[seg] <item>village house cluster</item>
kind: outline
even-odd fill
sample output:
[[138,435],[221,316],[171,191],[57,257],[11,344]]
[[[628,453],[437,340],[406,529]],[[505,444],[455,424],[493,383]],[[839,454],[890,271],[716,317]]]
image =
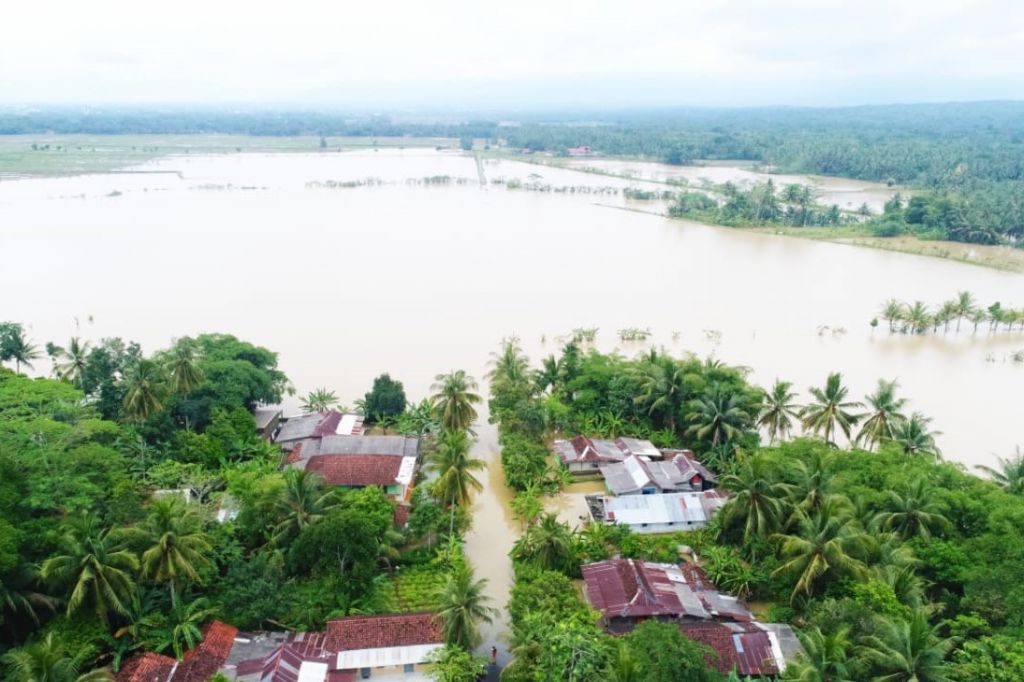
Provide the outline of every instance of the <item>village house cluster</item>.
[[[427,682],[425,666],[430,654],[444,645],[440,623],[433,613],[407,613],[369,616],[356,616],[329,621],[324,632],[243,632],[216,620],[203,627],[203,641],[179,660],[149,651],[127,660],[117,675],[117,682],[201,682],[219,672],[230,679],[246,682],[353,682],[358,679],[399,680],[406,682]],[[347,489],[379,486],[396,503],[395,524],[400,528],[406,523],[414,482],[421,462],[418,438],[365,434],[362,416],[332,411],[300,415],[283,421],[279,410],[262,409],[255,412],[258,433],[282,447],[282,466],[319,472],[327,485]]]
[[716,489],[717,477],[699,462],[692,451],[670,449],[660,450],[649,441],[633,438],[601,439],[578,436],[570,440],[558,440],[553,443],[554,452],[567,470],[576,476],[601,475],[611,495],[588,495],[587,505],[594,522],[625,525],[637,533],[655,533],[697,529],[705,526],[726,501],[726,496]]

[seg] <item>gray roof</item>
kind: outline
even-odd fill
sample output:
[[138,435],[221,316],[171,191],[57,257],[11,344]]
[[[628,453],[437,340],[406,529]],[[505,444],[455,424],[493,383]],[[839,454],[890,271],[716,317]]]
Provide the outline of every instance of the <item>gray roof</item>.
[[284,422],[276,438],[277,442],[295,441],[312,437],[317,427],[324,418],[324,415],[320,413],[311,413],[289,418]]
[[630,454],[651,458],[658,459],[662,458],[662,453],[649,440],[626,437],[621,437],[616,440],[616,443],[623,452]]
[[701,492],[687,492],[600,498],[606,521],[630,525],[680,523],[704,524],[726,503],[726,497],[714,490]]
[[261,431],[269,427],[275,418],[280,418],[282,414],[282,410],[275,408],[258,408],[254,410],[254,418],[257,428]]
[[390,455],[402,457],[416,457],[418,453],[418,439],[414,437],[377,435],[373,436],[341,436],[327,436],[305,440],[301,444],[300,457],[304,460],[310,457],[320,455]]
[[652,486],[666,492],[689,488],[688,479],[684,478],[677,467],[670,462],[650,461],[630,454],[622,463],[605,464],[600,467],[601,472],[610,491],[618,495],[635,493]]

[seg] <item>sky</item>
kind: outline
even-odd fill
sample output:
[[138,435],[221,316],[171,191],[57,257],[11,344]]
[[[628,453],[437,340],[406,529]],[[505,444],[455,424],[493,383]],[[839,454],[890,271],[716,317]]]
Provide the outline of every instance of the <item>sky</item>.
[[824,106],[871,103],[1024,98],[1024,3],[1019,0],[668,0],[505,0],[330,1],[178,0],[172,3],[114,0],[37,0],[6,4],[0,22],[0,101],[7,103],[164,104],[254,104],[380,108],[532,109],[550,107],[790,104]]

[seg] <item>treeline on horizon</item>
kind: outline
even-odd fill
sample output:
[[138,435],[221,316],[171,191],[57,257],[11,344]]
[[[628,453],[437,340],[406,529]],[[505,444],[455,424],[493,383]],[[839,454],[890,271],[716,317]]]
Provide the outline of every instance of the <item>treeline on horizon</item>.
[[743,160],[765,165],[778,171],[821,174],[903,185],[916,189],[921,215],[902,216],[890,213],[876,231],[882,236],[910,233],[927,238],[1021,246],[1024,237],[1024,102],[980,102],[827,108],[774,107],[731,109],[696,108],[602,112],[587,111],[508,115],[516,124],[503,123],[498,115],[476,120],[454,116],[418,118],[308,110],[247,110],[171,108],[0,108],[0,134],[202,134],[217,133],[268,136],[439,137],[502,140],[509,148],[564,153],[567,147],[586,145],[605,155],[639,156],[679,165],[701,160]]

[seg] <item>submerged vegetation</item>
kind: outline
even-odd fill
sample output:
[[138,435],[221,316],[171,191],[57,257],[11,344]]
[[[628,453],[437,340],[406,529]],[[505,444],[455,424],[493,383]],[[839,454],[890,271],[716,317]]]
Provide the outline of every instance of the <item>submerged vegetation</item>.
[[967,291],[960,291],[957,296],[931,308],[923,301],[908,303],[892,299],[885,301],[878,316],[887,323],[890,333],[916,334],[933,333],[954,331],[959,334],[962,323],[966,323],[975,334],[981,325],[990,332],[1001,331],[1011,331],[1019,327],[1019,331],[1024,331],[1024,309],[1004,308],[999,301],[986,306],[977,302],[973,294]]

